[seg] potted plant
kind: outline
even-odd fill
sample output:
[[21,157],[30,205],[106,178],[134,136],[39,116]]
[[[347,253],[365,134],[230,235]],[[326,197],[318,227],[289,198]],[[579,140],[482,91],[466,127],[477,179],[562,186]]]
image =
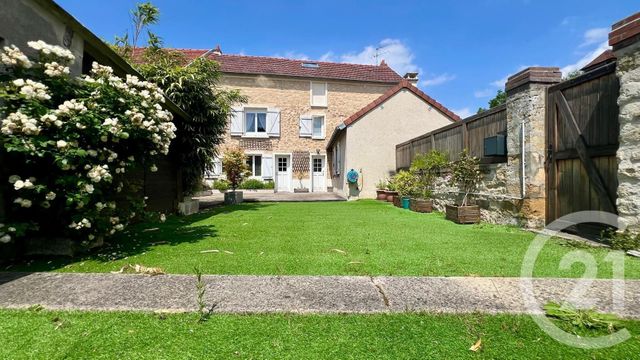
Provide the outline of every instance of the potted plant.
[[414,197],[418,190],[418,178],[414,172],[402,170],[395,177],[396,187],[399,193],[398,200],[393,202],[396,206],[401,207],[405,209],[409,209],[410,205],[410,200],[413,195]]
[[245,178],[252,175],[246,162],[246,156],[243,150],[239,148],[233,148],[225,151],[223,158],[223,170],[226,176],[226,178],[232,190],[231,192],[225,192],[224,199],[225,204],[240,204],[243,200],[243,193],[236,190]]
[[376,199],[379,200],[386,201],[387,197],[387,193],[386,189],[387,185],[387,180],[385,179],[381,179],[376,185]]
[[309,191],[309,189],[304,187],[302,181],[305,175],[305,172],[300,170],[296,170],[294,173],[299,182],[299,186],[298,188],[294,188],[294,193],[308,193]]
[[386,190],[386,200],[389,202],[394,202],[394,200],[398,195],[394,178],[393,177],[387,181]]
[[451,163],[451,168],[452,174],[451,181],[453,185],[457,186],[460,192],[464,194],[462,201],[459,205],[446,205],[446,218],[460,224],[472,223],[476,223],[480,221],[480,216],[479,205],[469,205],[469,194],[477,188],[482,176],[478,168],[479,164],[479,160],[475,157],[469,155],[466,148],[461,154],[459,159]]
[[445,153],[435,150],[426,153],[417,155],[412,162],[410,171],[414,172],[417,178],[417,188],[414,197],[411,198],[410,205],[410,210],[418,212],[432,212],[433,208],[433,203],[431,199],[433,186],[436,179],[440,173],[448,164],[447,156]]

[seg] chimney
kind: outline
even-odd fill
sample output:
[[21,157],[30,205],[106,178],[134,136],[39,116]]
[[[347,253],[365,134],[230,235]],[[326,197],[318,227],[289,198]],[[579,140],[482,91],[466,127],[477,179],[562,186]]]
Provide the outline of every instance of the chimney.
[[417,86],[418,80],[418,72],[409,72],[402,76],[412,84],[412,85]]
[[215,55],[222,55],[222,51],[219,44],[218,44],[214,50],[213,50],[212,54]]

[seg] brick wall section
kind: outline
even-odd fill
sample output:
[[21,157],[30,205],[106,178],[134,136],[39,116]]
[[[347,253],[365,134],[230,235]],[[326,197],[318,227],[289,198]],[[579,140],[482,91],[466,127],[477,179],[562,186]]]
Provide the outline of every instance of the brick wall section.
[[[272,138],[268,140],[270,149],[276,152],[290,152],[302,150],[315,153],[318,148],[324,154],[326,146],[333,131],[336,126],[357,111],[383,94],[396,84],[389,84],[337,81],[328,81],[328,107],[310,107],[310,78],[306,80],[282,77],[224,75],[221,84],[224,88],[239,89],[242,94],[248,97],[247,107],[253,105],[275,107],[279,108],[281,113],[280,122],[281,133],[279,138]],[[322,140],[299,137],[299,120],[301,115],[317,115],[325,115],[326,138]],[[225,145],[241,146],[245,144],[245,140],[227,133]]]

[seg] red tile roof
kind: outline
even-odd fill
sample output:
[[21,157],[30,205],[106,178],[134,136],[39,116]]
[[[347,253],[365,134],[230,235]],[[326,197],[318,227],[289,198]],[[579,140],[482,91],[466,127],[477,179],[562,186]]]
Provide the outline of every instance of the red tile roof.
[[581,70],[586,72],[589,71],[606,63],[609,63],[617,60],[612,50],[608,49],[599,55],[593,60],[581,69]]
[[[207,57],[219,62],[221,71],[225,73],[241,74],[274,75],[310,78],[363,81],[385,83],[397,83],[403,78],[383,62],[379,65],[369,65],[327,62],[308,60],[300,60],[270,57],[222,54],[220,55],[211,53]],[[186,49],[170,49],[183,53],[189,61],[205,54],[210,50]],[[304,63],[318,64],[318,67],[303,67]]]
[[357,121],[372,110],[386,101],[401,90],[404,89],[408,89],[424,101],[441,112],[453,121],[459,121],[461,118],[441,104],[413,85],[408,80],[403,79],[394,87],[390,89],[378,98],[357,112],[352,115],[343,122],[346,127]]
[[409,81],[403,78],[397,85],[387,91],[381,96],[358,111],[345,120],[344,120],[342,124],[336,128],[328,143],[327,148],[330,148],[338,133],[345,128],[359,120],[368,113],[373,110],[403,89],[407,89],[431,106],[441,112],[453,122],[462,120],[460,117],[416,87]]

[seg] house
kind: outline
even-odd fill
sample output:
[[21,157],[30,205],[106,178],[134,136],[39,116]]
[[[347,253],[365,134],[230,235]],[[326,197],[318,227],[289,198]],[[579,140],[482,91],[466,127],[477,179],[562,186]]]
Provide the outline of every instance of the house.
[[[396,172],[396,144],[410,139],[421,133],[428,132],[460,120],[458,116],[420,90],[408,80],[403,79],[398,84],[370,103],[341,122],[335,129],[327,145],[327,152],[331,154],[334,191],[348,198],[370,198],[376,196],[376,184],[381,180],[387,179]],[[346,179],[346,173],[354,169],[358,174],[358,181],[350,184]]]
[[[95,61],[113,68],[115,74],[122,76],[129,74],[141,77],[137,71],[104,42],[79,22],[74,17],[53,1],[49,0],[0,0],[0,47],[15,44],[30,57],[36,53],[26,45],[28,41],[39,40],[68,48],[77,59],[69,69],[73,76],[90,73],[92,63]],[[178,158],[171,151],[168,156],[163,158],[157,163],[158,171],[152,174],[147,170],[130,176],[141,180],[142,196],[148,197],[147,208],[153,211],[174,212],[183,197],[182,181],[180,175]],[[185,112],[167,98],[164,104],[174,116],[174,122],[183,121],[189,117]],[[2,194],[0,194],[0,218],[2,215]]]
[[[358,163],[357,153],[385,151],[385,160],[376,159],[375,181],[367,177],[366,187],[371,188],[379,177],[388,176],[395,166],[395,159],[386,160],[394,156],[396,139],[408,140],[418,133],[450,123],[458,117],[411,85],[418,82],[417,73],[407,73],[404,78],[391,69],[383,60],[379,65],[369,65],[225,54],[218,47],[212,50],[177,49],[190,60],[205,56],[218,62],[222,73],[221,86],[230,89],[237,89],[248,98],[248,103],[234,109],[223,148],[232,146],[244,149],[253,178],[275,182],[275,191],[288,192],[299,190],[317,192],[338,191],[344,194],[344,171],[335,171],[336,165],[350,164],[363,169],[373,165]],[[371,127],[379,126],[379,133],[388,132],[394,136],[375,138],[376,143],[360,138],[367,145],[351,150],[344,146],[341,151],[350,150],[348,163],[332,164],[330,143],[336,127],[343,127],[348,119],[355,125],[349,140],[356,141],[356,133],[365,135],[376,133]],[[379,106],[385,96],[394,112],[386,111],[380,120],[376,110],[369,116],[358,111],[375,103]],[[411,94],[423,100],[411,101],[403,92],[408,89]],[[213,177],[222,176],[221,163],[217,164]],[[354,114],[360,115],[362,124],[356,125]],[[384,171],[376,168],[384,162]],[[412,109],[397,108],[407,105]]]

